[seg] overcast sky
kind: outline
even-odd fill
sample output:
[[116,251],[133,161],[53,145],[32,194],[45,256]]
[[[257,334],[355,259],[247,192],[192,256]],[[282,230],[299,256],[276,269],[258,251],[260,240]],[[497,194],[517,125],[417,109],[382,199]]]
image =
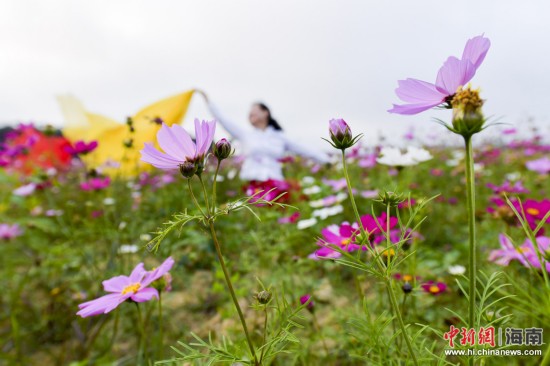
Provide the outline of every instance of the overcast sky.
[[[529,117],[546,126],[550,123],[550,21],[550,3],[543,1],[440,1],[308,1],[286,0],[270,1],[248,0],[216,1],[205,0],[185,1],[98,0],[90,1],[62,0],[57,1],[3,0],[0,5],[0,122],[35,121],[61,125],[62,117],[55,98],[57,94],[70,93],[81,99],[87,110],[122,120],[147,104],[195,86],[204,89],[227,116],[246,124],[249,105],[256,100],[265,101],[291,137],[320,145],[319,136],[325,136],[328,119],[342,116],[356,132],[363,132],[372,139],[382,131],[395,137],[403,135],[412,124],[423,130],[442,129],[430,121],[432,117],[449,119],[449,111],[431,111],[412,117],[393,115],[386,112],[397,99],[394,93],[398,79],[412,77],[434,82],[437,70],[449,55],[461,56],[466,39],[483,33],[491,39],[492,47],[473,81],[473,86],[481,86],[486,103],[485,113],[520,127]],[[211,117],[197,97],[186,119]]]

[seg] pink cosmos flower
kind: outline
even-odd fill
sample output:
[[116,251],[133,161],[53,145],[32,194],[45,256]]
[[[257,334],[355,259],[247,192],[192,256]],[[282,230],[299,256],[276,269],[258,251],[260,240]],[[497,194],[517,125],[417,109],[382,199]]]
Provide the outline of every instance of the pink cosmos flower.
[[180,169],[180,166],[186,162],[192,162],[201,165],[212,143],[215,131],[216,125],[215,121],[206,122],[195,119],[195,130],[196,144],[191,138],[187,132],[179,125],[173,125],[169,127],[164,123],[157,134],[158,142],[164,153],[159,151],[150,143],[145,143],[144,148],[140,151],[142,155],[141,160],[152,165],[157,168],[161,169],[170,170]]
[[395,91],[398,97],[408,104],[400,105],[395,105],[387,112],[408,115],[416,114],[437,106],[448,103],[459,87],[467,84],[473,77],[486,56],[490,46],[490,41],[482,35],[468,40],[464,49],[461,60],[453,56],[448,58],[438,72],[435,84],[411,78],[398,81],[398,87]]
[[19,226],[20,225],[14,224],[10,225],[10,224],[3,223],[1,224],[0,225],[0,239],[5,240],[10,240],[21,235],[22,235],[23,231]]
[[95,177],[81,183],[80,184],[80,188],[85,191],[95,191],[100,190],[106,188],[110,185],[110,178],[108,177]]
[[526,162],[526,166],[528,170],[534,171],[540,174],[546,174],[550,173],[550,159],[546,157],[544,157],[539,159]]
[[283,224],[288,224],[297,222],[300,217],[300,213],[298,212],[296,212],[289,216],[278,218],[278,223]]
[[122,303],[129,299],[135,302],[145,302],[150,300],[154,297],[158,298],[158,291],[154,288],[149,286],[155,281],[162,277],[172,268],[174,261],[170,256],[157,268],[152,271],[145,271],[143,263],[138,264],[131,273],[129,277],[123,275],[112,278],[103,282],[104,290],[111,293],[102,297],[80,304],[77,314],[83,318],[100,314],[106,314],[113,310]]

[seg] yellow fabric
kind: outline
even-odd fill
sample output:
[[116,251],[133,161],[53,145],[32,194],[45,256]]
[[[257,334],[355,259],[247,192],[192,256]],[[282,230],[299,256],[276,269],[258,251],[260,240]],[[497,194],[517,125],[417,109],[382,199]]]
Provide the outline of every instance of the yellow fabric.
[[[65,127],[62,133],[73,143],[79,140],[83,140],[87,142],[94,140],[98,141],[98,147],[91,153],[83,157],[84,162],[90,167],[95,167],[107,161],[115,161],[121,165],[116,169],[105,169],[106,173],[112,176],[117,175],[125,176],[132,175],[150,167],[140,162],[140,151],[143,147],[145,142],[155,142],[156,134],[161,126],[152,120],[159,118],[167,125],[177,124],[183,119],[190,103],[194,90],[190,90],[185,92],[156,102],[140,110],[132,117],[135,132],[131,134],[127,125],[97,114],[87,112],[79,101],[70,96],[62,96],[58,98],[65,120]],[[131,148],[125,147],[124,143],[130,139],[134,140]]]

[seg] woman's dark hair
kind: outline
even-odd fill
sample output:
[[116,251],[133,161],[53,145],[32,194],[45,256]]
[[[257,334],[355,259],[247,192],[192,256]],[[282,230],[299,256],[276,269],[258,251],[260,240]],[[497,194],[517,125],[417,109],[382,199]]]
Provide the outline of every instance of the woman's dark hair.
[[274,129],[278,131],[282,131],[282,128],[276,120],[272,117],[270,109],[263,103],[259,102],[258,102],[256,103],[255,103],[261,110],[267,112],[268,116],[268,126],[270,126],[274,128]]

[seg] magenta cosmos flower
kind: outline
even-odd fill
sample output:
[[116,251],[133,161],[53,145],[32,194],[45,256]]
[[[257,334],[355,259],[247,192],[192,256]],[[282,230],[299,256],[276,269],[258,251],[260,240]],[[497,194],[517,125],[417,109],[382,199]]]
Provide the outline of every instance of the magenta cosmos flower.
[[438,72],[435,84],[415,79],[410,78],[398,81],[398,87],[395,91],[398,97],[407,104],[399,105],[395,105],[387,112],[407,115],[411,115],[416,114],[445,103],[448,103],[459,87],[465,85],[472,79],[485,57],[490,47],[490,43],[489,39],[482,36],[477,36],[467,41],[461,60],[453,56],[448,58]]
[[143,263],[138,264],[131,273],[129,277],[123,275],[112,278],[103,282],[104,291],[111,293],[96,299],[80,304],[77,314],[83,318],[100,314],[104,314],[108,313],[117,307],[122,303],[129,299],[135,302],[145,302],[150,300],[154,297],[158,298],[158,291],[154,288],[149,286],[155,281],[161,278],[172,268],[174,261],[170,256],[157,268],[151,271],[145,271]]
[[212,143],[215,131],[216,125],[215,121],[206,122],[195,119],[195,132],[196,144],[191,138],[187,132],[179,125],[168,126],[164,123],[157,134],[158,143],[164,152],[160,152],[150,143],[145,143],[144,147],[141,151],[142,156],[141,160],[152,165],[157,168],[168,170],[180,169],[180,166],[187,162],[191,162],[200,165],[204,162],[204,159]]
[[110,178],[108,177],[95,177],[81,183],[80,184],[80,188],[84,191],[94,191],[101,190],[107,188],[110,184]]

